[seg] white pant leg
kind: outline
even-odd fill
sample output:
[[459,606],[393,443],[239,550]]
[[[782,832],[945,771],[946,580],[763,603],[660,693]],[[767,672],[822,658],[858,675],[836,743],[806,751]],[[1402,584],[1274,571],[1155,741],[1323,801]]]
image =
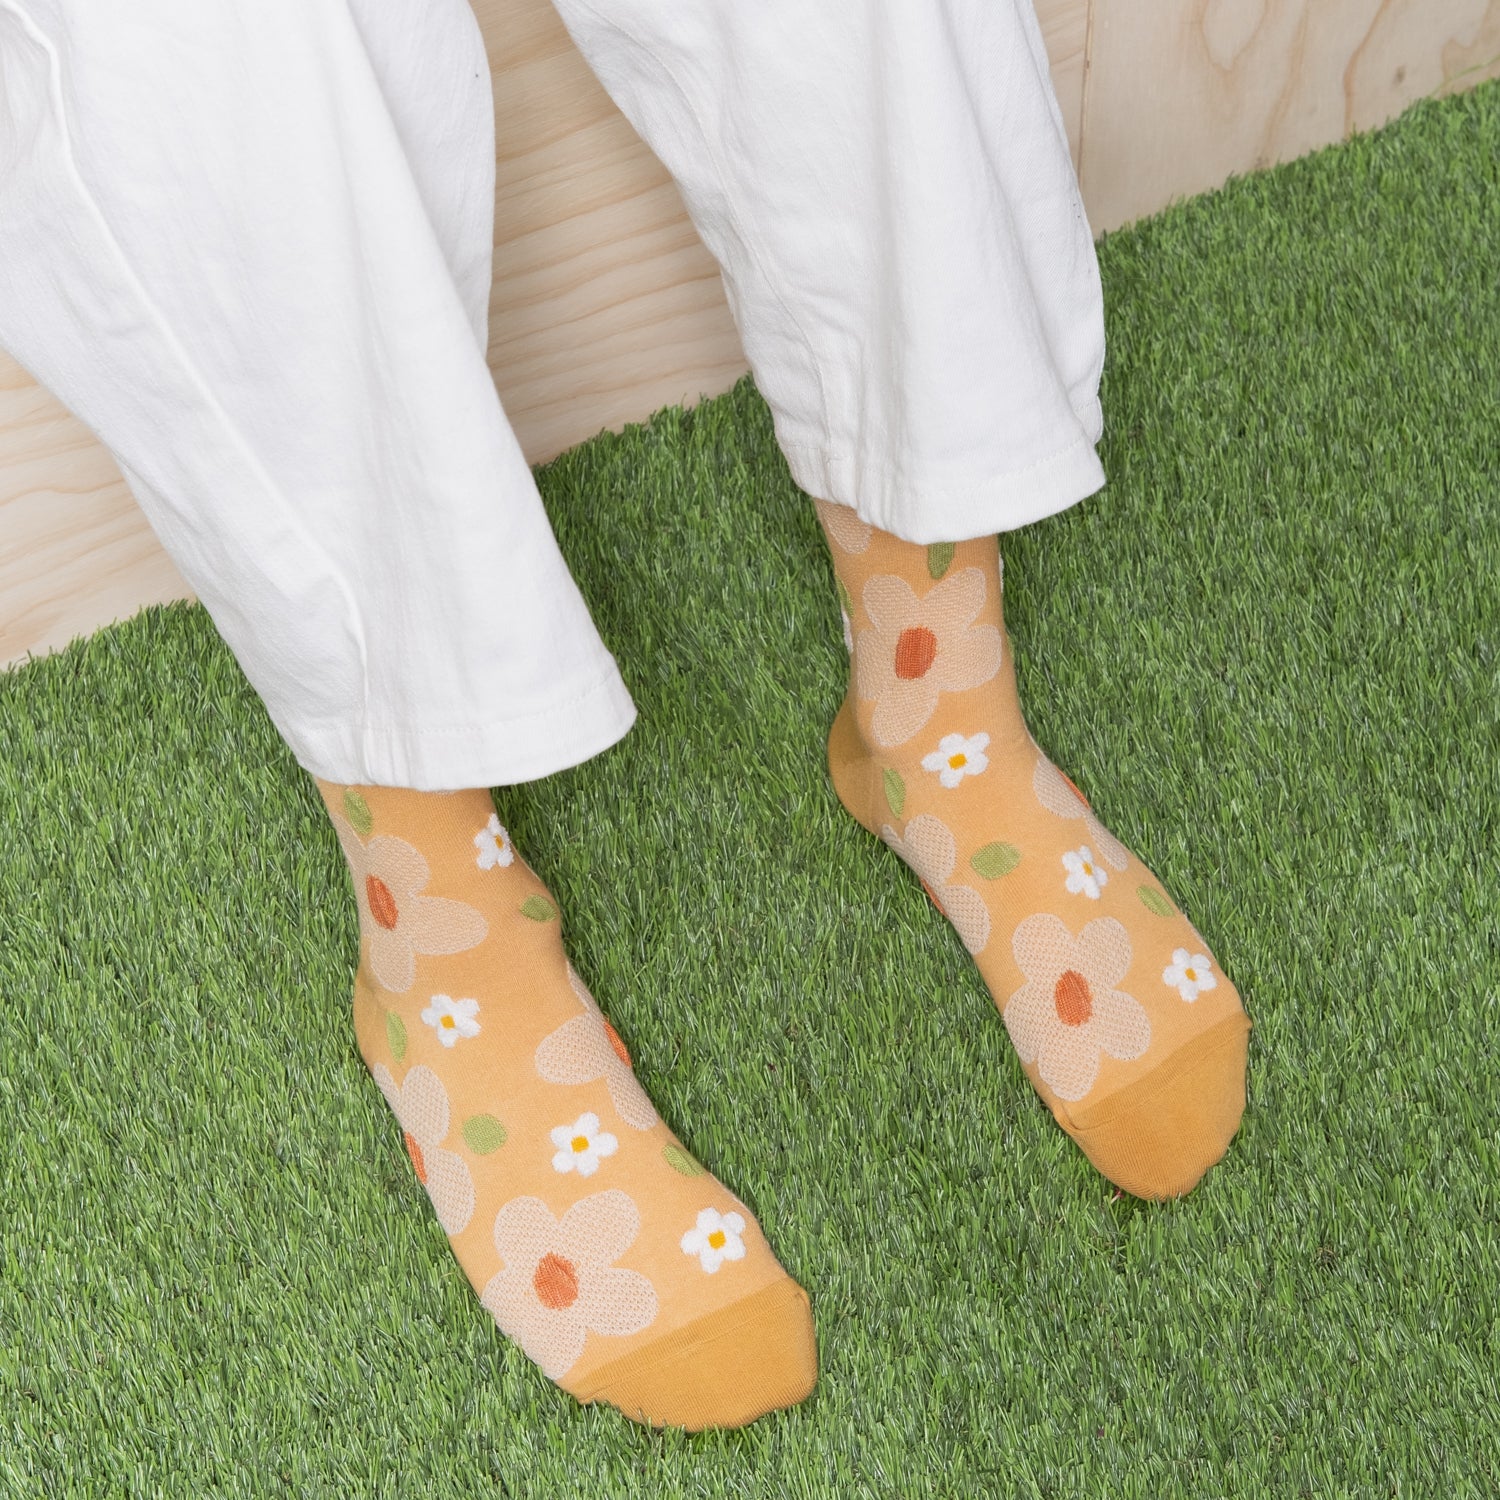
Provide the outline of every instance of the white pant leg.
[[701,236],[718,259],[743,342],[794,477],[812,495],[853,506],[868,521],[913,541],[956,540],[1015,527],[1072,505],[1104,482],[1094,448],[1102,427],[1097,391],[1103,358],[1102,302],[1095,257],[1031,0],[589,0],[554,0],[572,35],[609,92],[676,179]]
[[116,457],[167,550],[202,599],[302,765],[328,779],[433,789],[522,781],[581,761],[624,735],[635,710],[560,555],[483,358],[493,171],[489,74],[475,20],[460,0],[129,0],[0,0],[0,342],[97,432]]
[[492,75],[470,0],[346,0],[427,214],[473,328],[479,349],[487,358],[493,265],[496,158]]

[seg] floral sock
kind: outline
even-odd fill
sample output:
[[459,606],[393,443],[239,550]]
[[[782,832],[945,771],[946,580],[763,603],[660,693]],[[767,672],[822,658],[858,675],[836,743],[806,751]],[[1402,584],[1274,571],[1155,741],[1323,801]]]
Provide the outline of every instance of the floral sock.
[[849,812],[906,860],[976,960],[1030,1078],[1057,1121],[1106,1177],[1141,1198],[1168,1198],[1184,1193],[1222,1156],[1243,1112],[1248,1021],[1235,990],[1154,876],[1106,830],[1076,787],[1035,745],[1023,719],[1002,620],[1001,566],[995,538],[921,547],[863,524],[850,508],[817,502],[838,579],[851,658],[851,688],[829,735],[829,763],[836,790]]
[[550,1377],[582,1402],[606,1401],[637,1421],[694,1428],[739,1425],[805,1398],[816,1380],[816,1352],[807,1296],[778,1263],[753,1217],[673,1136],[639,1085],[620,1037],[598,1008],[564,952],[558,908],[543,884],[516,854],[485,790],[436,793],[319,784],[352,875],[362,934],[353,1011],[359,1049],[399,1122],[412,1163],[463,1268],[501,1329]]

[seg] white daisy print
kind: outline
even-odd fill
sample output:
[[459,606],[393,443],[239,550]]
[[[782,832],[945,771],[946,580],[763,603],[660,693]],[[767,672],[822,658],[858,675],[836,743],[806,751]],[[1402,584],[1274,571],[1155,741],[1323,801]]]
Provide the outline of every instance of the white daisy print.
[[981,732],[967,737],[959,733],[950,733],[939,741],[938,749],[923,758],[922,765],[925,770],[937,773],[942,786],[949,789],[957,787],[965,777],[981,774],[989,766],[985,751],[990,741],[988,733]]
[[597,1170],[601,1159],[613,1155],[619,1146],[614,1134],[601,1130],[598,1116],[592,1112],[586,1112],[570,1125],[561,1125],[550,1130],[551,1141],[557,1149],[552,1159],[553,1168],[560,1173],[575,1171],[582,1177],[592,1176]]
[[1089,846],[1085,845],[1074,851],[1069,851],[1062,856],[1062,862],[1067,872],[1066,887],[1067,891],[1074,894],[1081,893],[1094,900],[1100,899],[1102,887],[1108,883],[1108,873],[1097,863]]
[[452,1048],[460,1038],[471,1038],[479,1034],[481,1028],[476,1018],[479,1008],[478,1000],[470,998],[454,999],[446,995],[437,994],[432,996],[428,1005],[421,1013],[421,1020],[434,1029],[443,1047]]
[[842,624],[843,637],[847,652],[852,656],[854,648],[854,641],[852,623],[846,611],[841,608],[840,612]]
[[742,1236],[746,1226],[744,1218],[736,1211],[723,1214],[711,1207],[702,1209],[697,1216],[696,1225],[681,1237],[680,1244],[684,1253],[697,1256],[704,1271],[711,1274],[716,1272],[724,1261],[742,1260],[746,1254]]
[[500,822],[497,815],[492,813],[485,828],[474,836],[473,842],[478,852],[476,863],[481,870],[509,866],[514,860],[514,851],[507,831]]
[[1176,988],[1183,1002],[1194,1003],[1201,992],[1216,988],[1217,982],[1211,960],[1203,953],[1192,953],[1183,947],[1173,950],[1172,962],[1163,972],[1163,980],[1167,985]]

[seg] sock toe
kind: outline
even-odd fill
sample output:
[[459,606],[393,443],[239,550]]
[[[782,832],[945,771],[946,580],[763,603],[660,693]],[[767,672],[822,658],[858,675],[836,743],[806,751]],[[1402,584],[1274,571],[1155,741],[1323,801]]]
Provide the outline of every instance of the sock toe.
[[807,1294],[788,1277],[648,1345],[636,1353],[593,1372],[589,1388],[575,1393],[582,1402],[605,1401],[630,1418],[655,1426],[673,1426],[695,1431],[707,1428],[742,1426],[769,1412],[801,1402],[811,1393],[817,1378],[816,1338]]
[[1166,1200],[1186,1194],[1224,1154],[1244,1112],[1249,1018],[1238,1012],[1216,1024],[1139,1082],[1101,1102],[1094,1110],[1074,1111],[1060,1121],[1099,1171],[1123,1190],[1145,1199]]

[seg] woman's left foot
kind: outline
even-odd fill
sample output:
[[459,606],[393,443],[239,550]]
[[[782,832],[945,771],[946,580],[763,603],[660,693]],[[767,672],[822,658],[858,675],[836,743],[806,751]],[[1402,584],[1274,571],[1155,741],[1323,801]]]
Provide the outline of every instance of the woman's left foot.
[[1003,627],[999,552],[995,538],[929,546],[908,543],[867,525],[846,507],[816,502],[836,569],[852,658],[850,690],[828,740],[831,775],[845,808],[910,864],[975,958],[1030,1078],[1059,1123],[1105,1176],[1134,1195],[1161,1200],[1186,1193],[1223,1154],[1244,1110],[1248,1021],[1235,988],[1154,876],[1100,822],[1081,793],[1037,748],[1024,722]]

